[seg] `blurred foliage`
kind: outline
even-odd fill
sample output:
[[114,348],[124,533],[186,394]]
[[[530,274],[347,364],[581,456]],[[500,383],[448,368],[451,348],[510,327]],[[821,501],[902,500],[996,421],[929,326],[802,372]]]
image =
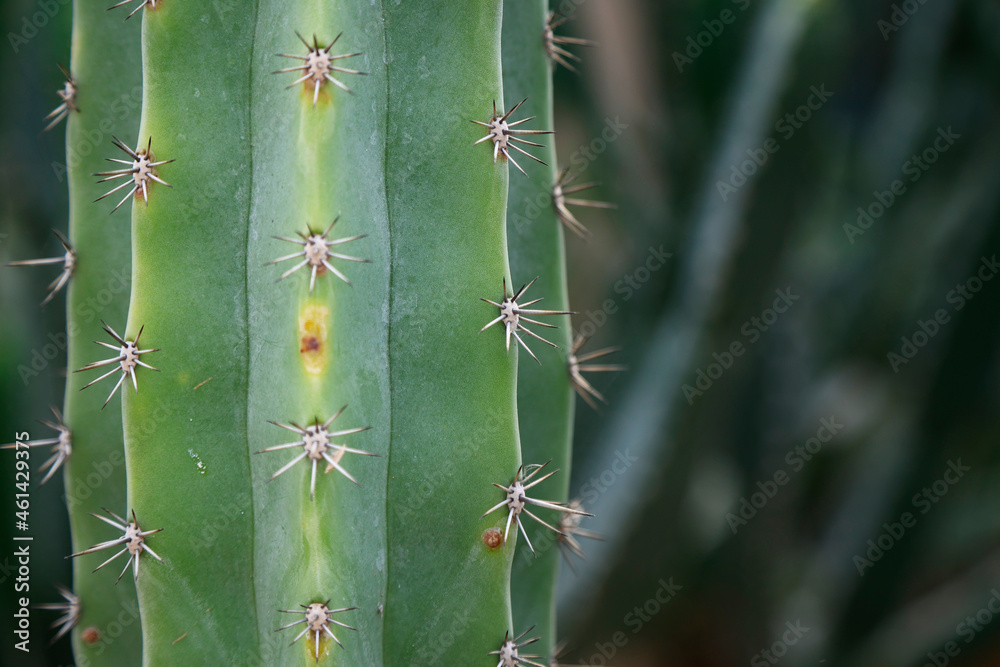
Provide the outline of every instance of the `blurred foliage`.
[[[620,112],[630,128],[595,165],[609,193],[621,193],[622,210],[598,227],[603,242],[570,250],[577,308],[585,314],[610,298],[621,308],[595,338],[624,345],[632,372],[604,385],[612,405],[605,415],[579,411],[574,488],[597,497],[589,506],[607,542],[593,546],[579,577],[566,576],[562,620],[573,660],[587,664],[648,665],[772,664],[765,654],[793,622],[811,628],[793,645],[775,648],[772,659],[788,665],[922,665],[952,642],[961,664],[998,664],[1000,623],[966,622],[989,603],[999,571],[996,456],[1000,283],[988,282],[967,301],[958,291],[1000,247],[1000,114],[996,68],[1000,14],[995,2],[903,2],[877,2],[650,2],[585,3],[575,28],[604,46],[588,59],[582,79],[561,76],[565,112],[583,126],[570,145],[599,131],[588,119]],[[670,266],[629,298],[613,286],[644,263],[650,244],[674,253]],[[915,520],[861,576],[855,560],[907,511]],[[735,343],[745,348],[691,405],[683,392]],[[910,361],[893,367],[887,354],[900,351],[941,308],[947,317]],[[905,189],[860,235],[844,229],[889,189],[896,178]],[[934,502],[917,497],[958,460],[971,469]],[[793,453],[816,434],[824,417],[844,425],[809,461]],[[911,161],[950,128],[960,137],[925,168]],[[638,612],[670,578],[683,587],[658,613]],[[765,329],[757,325],[781,289],[800,297]],[[733,517],[762,487],[773,494],[744,525]],[[733,166],[755,172],[723,200],[717,183],[730,181]],[[701,53],[679,67],[675,51],[690,56],[688,37],[702,40]],[[826,88],[832,97],[803,114],[811,90]],[[639,459],[620,475],[611,465],[618,451]],[[759,158],[769,136],[778,149]]]
[[[561,614],[569,662],[628,666],[771,664],[764,655],[796,621],[810,630],[770,655],[784,665],[922,666],[952,645],[952,664],[1000,664],[1000,619],[987,606],[1000,579],[1000,458],[998,422],[1000,281],[985,282],[971,300],[953,296],[1000,247],[1000,6],[987,0],[893,2],[777,0],[584,0],[565,32],[600,41],[598,49],[576,49],[584,59],[580,76],[561,70],[556,73],[558,150],[564,166],[587,166],[588,178],[605,183],[594,197],[618,201],[619,211],[581,213],[596,237],[590,244],[567,238],[576,330],[597,332],[587,349],[621,343],[630,372],[596,379],[611,405],[601,413],[579,408],[573,488],[586,497],[605,542],[587,542],[588,560],[564,575]],[[15,54],[8,43],[0,49],[0,152],[0,261],[44,255],[58,247],[48,228],[65,226],[65,192],[49,166],[63,150],[60,130],[38,136],[61,79],[54,63],[67,61],[69,9],[59,3],[57,15]],[[64,324],[59,297],[44,311],[36,307],[50,278],[44,269],[2,269],[0,286],[0,441],[32,425],[61,394],[61,358],[25,383],[17,370]],[[32,586],[35,600],[56,599],[52,583],[67,580],[67,530],[59,480],[32,495],[36,539]],[[718,187],[771,137],[779,147],[725,200]],[[853,242],[845,230],[898,179],[906,189]],[[907,363],[894,369],[888,357],[917,335],[940,309],[949,317]],[[690,405],[683,390],[736,343],[745,348]],[[0,645],[4,664],[69,664],[66,643],[22,657]],[[3,33],[18,32],[40,3],[12,0],[0,9]],[[913,162],[948,127],[960,137],[914,180]],[[813,87],[834,93],[792,131],[778,123],[807,103]],[[957,461],[970,469],[931,504],[918,499]],[[795,454],[831,418],[844,426],[807,461]],[[0,556],[0,627],[9,638],[11,575]],[[774,493],[743,526],[732,519],[762,486]],[[762,330],[778,289],[800,297]],[[857,562],[880,538],[891,547],[859,576]],[[652,248],[673,254],[660,270],[642,272]],[[674,53],[686,53],[689,37],[706,43],[680,70]],[[908,511],[915,519],[898,539],[885,533]],[[664,581],[682,586],[667,603],[653,602]],[[12,479],[11,459],[0,456],[0,479]],[[0,540],[9,545],[10,521],[3,520]]]
[[[64,124],[44,135],[42,118],[59,103],[55,91],[62,86],[63,77],[56,64],[69,64],[71,5],[67,0],[8,0],[0,4],[0,98],[0,214],[0,350],[0,445],[12,442],[16,433],[27,430],[35,437],[48,437],[48,430],[35,421],[50,417],[48,405],[61,406],[65,367],[65,344],[59,335],[65,331],[64,292],[41,310],[38,305],[46,296],[45,286],[56,276],[59,267],[7,268],[6,261],[63,254],[52,228],[66,231],[67,195],[65,180],[60,181],[51,165],[65,160]],[[31,654],[14,650],[13,619],[17,565],[14,555],[14,456],[0,451],[0,505],[3,515],[0,526],[0,631],[5,639],[0,645],[0,664],[25,666],[73,664],[68,639],[49,647],[50,626],[59,612],[33,611]],[[57,474],[43,487],[33,486],[31,493],[31,561],[30,595],[32,604],[60,601],[54,584],[70,584],[70,568],[63,556],[69,553],[69,529],[61,475]],[[33,469],[44,460],[42,451],[32,452]]]

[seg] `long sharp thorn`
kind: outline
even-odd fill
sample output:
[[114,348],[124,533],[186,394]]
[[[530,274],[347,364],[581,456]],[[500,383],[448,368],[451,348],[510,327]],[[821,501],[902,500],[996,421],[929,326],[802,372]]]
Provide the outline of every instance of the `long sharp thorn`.
[[500,120],[504,121],[515,111],[522,105],[523,105],[527,98],[525,98],[509,110],[504,115]]
[[[540,365],[540,362],[535,355],[530,349],[518,335],[514,330],[513,335],[524,350]],[[527,330],[522,328],[522,331],[527,331]]]
[[554,348],[559,349],[558,345],[547,340],[530,330],[524,327],[519,327],[519,330]]
[[527,544],[532,553],[535,554],[535,551],[532,545],[525,529],[521,521],[519,515],[516,519],[517,526],[524,537]]

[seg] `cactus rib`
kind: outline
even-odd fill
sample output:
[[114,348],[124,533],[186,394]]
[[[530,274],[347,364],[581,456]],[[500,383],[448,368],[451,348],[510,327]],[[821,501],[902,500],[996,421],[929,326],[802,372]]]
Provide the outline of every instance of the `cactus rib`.
[[[101,4],[83,0],[74,0],[72,15],[72,51],[68,71],[72,73],[74,111],[66,116],[66,174],[69,192],[69,226],[66,245],[74,250],[72,277],[66,284],[67,332],[67,368],[76,369],[92,358],[93,340],[101,336],[101,320],[125,322],[131,271],[128,217],[122,210],[110,216],[92,201],[102,194],[102,187],[90,176],[105,164],[99,146],[110,140],[109,127],[122,136],[137,136],[142,82],[139,23],[122,25],[120,18],[105,11]],[[121,413],[117,410],[102,411],[103,392],[80,392],[87,379],[71,372],[67,377],[62,415],[72,434],[72,455],[64,459],[62,469],[72,537],[71,551],[78,552],[106,539],[107,527],[88,516],[102,507],[126,507],[126,476]],[[129,577],[115,587],[115,574],[110,568],[92,574],[93,566],[74,558],[72,594],[79,600],[79,621],[70,634],[77,664],[104,667],[142,664],[141,628],[133,580]],[[106,639],[112,629],[117,635],[112,642]]]
[[[523,281],[537,276],[537,288],[545,294],[547,308],[570,312],[566,271],[563,225],[559,222],[550,195],[557,180],[555,148],[548,146],[534,149],[545,165],[533,161],[525,166],[526,177],[511,180],[507,216],[512,276]],[[551,461],[553,467],[564,471],[547,482],[546,498],[565,503],[568,493],[574,397],[562,356],[555,348],[542,348],[538,354],[539,364],[523,364],[518,370],[517,405],[522,457],[525,461]],[[504,90],[512,99],[528,99],[541,127],[554,127],[552,74],[553,67],[546,49],[546,30],[551,22],[546,0],[506,0],[503,39]],[[538,651],[543,657],[539,662],[548,664],[553,656],[556,629],[554,600],[559,561],[557,542],[559,535],[532,521],[525,528],[535,550],[529,548],[520,544],[512,567],[511,592],[515,623],[534,624],[539,638]],[[571,333],[568,326],[551,330],[551,341],[564,351],[571,348]],[[554,526],[559,512],[539,507],[538,516]]]

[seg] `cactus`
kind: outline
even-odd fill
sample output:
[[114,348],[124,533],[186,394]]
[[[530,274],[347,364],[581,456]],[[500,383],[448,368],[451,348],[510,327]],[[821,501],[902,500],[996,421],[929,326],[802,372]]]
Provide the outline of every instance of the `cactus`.
[[[557,178],[554,148],[537,141],[553,124],[549,18],[541,1],[472,0],[436,10],[423,3],[281,2],[194,4],[142,0],[114,5],[111,13],[76,7],[72,71],[81,89],[79,112],[68,103],[69,139],[100,124],[99,107],[137,80],[141,22],[142,123],[121,121],[96,153],[117,163],[105,172],[93,160],[71,168],[71,237],[81,257],[70,287],[71,366],[80,370],[67,389],[66,415],[76,448],[65,468],[72,485],[96,458],[124,452],[123,463],[95,497],[70,506],[82,616],[74,648],[81,664],[172,664],[492,664],[554,665],[554,595],[558,558],[553,524],[584,513],[566,505],[574,397],[566,356],[571,347],[563,229],[550,197]],[[94,656],[79,633],[131,598],[133,579],[142,620],[111,655]],[[130,253],[132,280],[126,326],[124,296],[101,314],[108,323],[79,323],[78,307]],[[547,203],[535,220],[523,218],[524,201]]]
[[[561,311],[568,308],[563,230],[551,204],[551,190],[556,178],[556,159],[553,145],[535,151],[547,164],[532,162],[524,165],[529,178],[515,178],[511,181],[507,220],[512,274],[518,282],[536,279],[535,288],[545,295],[545,304]],[[532,462],[552,461],[550,466],[561,471],[547,485],[548,498],[567,501],[574,401],[563,357],[555,350],[539,350],[541,364],[525,363],[518,368],[518,413],[523,458]],[[544,36],[548,3],[540,0],[506,0],[503,32],[504,90],[509,99],[529,99],[529,114],[538,116],[540,126],[553,127],[552,63],[546,51]],[[555,534],[534,523],[527,530],[535,549],[519,543],[512,574],[512,596],[516,618],[531,619],[540,638],[538,652],[550,658],[556,641],[555,614],[555,586],[560,556]],[[551,332],[551,340],[568,352],[571,332],[565,326]]]
[[[130,275],[130,234],[127,208],[120,209],[109,217],[107,209],[92,202],[105,191],[91,174],[106,170],[113,133],[128,137],[137,134],[141,97],[140,27],[135,21],[122,25],[121,17],[92,2],[74,1],[71,73],[77,98],[66,115],[67,172],[70,198],[69,239],[77,258],[67,289],[68,369],[76,369],[102,356],[92,341],[106,339],[101,320],[118,329],[125,326]],[[101,408],[107,397],[97,390],[80,391],[93,377],[83,373],[68,373],[63,414],[71,434],[72,452],[64,464],[66,493],[74,553],[108,539],[108,526],[89,516],[105,507],[119,513],[125,511],[126,478],[121,411]],[[78,599],[80,612],[72,638],[78,665],[139,664],[142,652],[140,628],[133,581],[127,576],[115,586],[118,572],[109,567],[92,573],[97,563],[77,558],[73,564],[73,592]]]

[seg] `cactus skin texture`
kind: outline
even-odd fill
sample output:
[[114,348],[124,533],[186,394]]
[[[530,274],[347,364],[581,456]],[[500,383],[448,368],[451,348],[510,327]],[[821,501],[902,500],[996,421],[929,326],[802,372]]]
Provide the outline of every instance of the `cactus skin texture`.
[[[399,665],[492,665],[504,639],[533,626],[546,662],[554,645],[554,588],[559,559],[553,536],[526,520],[538,557],[520,545],[516,526],[502,542],[507,510],[482,514],[500,502],[522,463],[553,463],[562,470],[532,497],[565,500],[573,404],[563,353],[537,344],[540,367],[528,359],[518,379],[518,350],[506,351],[502,326],[480,331],[498,312],[480,299],[503,300],[502,291],[539,277],[535,290],[547,309],[567,309],[563,230],[548,205],[525,225],[524,200],[547,201],[556,170],[552,146],[534,151],[548,166],[524,159],[525,178],[492,155],[493,144],[475,145],[492,113],[530,97],[522,113],[539,117],[527,128],[548,129],[552,123],[551,71],[542,43],[545,3],[500,0],[470,0],[448,4],[288,1],[194,3],[170,1],[145,5],[123,29],[120,14],[79,10],[73,49],[82,87],[99,63],[78,46],[98,29],[115,36],[116,76],[103,79],[109,100],[124,83],[138,82],[136,25],[141,21],[142,124],[117,123],[114,130],[128,147],[152,144],[160,182],[107,219],[107,206],[82,206],[105,190],[73,172],[74,238],[83,250],[105,243],[101,272],[128,258],[125,210],[131,210],[131,293],[125,330],[123,313],[106,312],[127,340],[142,332],[142,348],[156,348],[156,372],[139,367],[138,392],[124,385],[121,399],[127,498],[122,496],[121,475],[102,489],[101,502],[123,517],[134,511],[155,554],[140,553],[137,592],[142,631],[115,642],[115,660],[96,661],[77,643],[80,664]],[[66,400],[72,419],[104,430],[104,450],[121,449],[115,399],[98,415],[108,384]],[[333,456],[346,471],[311,466],[296,434],[278,425],[313,426],[336,416],[333,443],[357,450]],[[108,596],[116,568],[88,573],[99,561],[89,554],[76,560],[78,591],[107,598],[93,609],[110,614],[132,595],[130,575]],[[331,263],[350,283],[328,270],[292,269],[302,258],[274,262],[304,247],[286,241],[321,233],[337,220],[327,239],[352,239],[331,247]],[[331,72],[352,94],[327,81],[317,90],[297,72],[274,72],[303,62],[309,48],[296,35],[330,49],[334,65],[361,72]],[[349,629],[330,625],[340,644],[304,624],[281,627],[306,617],[286,613],[324,602]],[[73,509],[74,545],[81,550],[118,535]],[[86,273],[71,286],[71,303],[107,277]],[[72,336],[71,362],[79,366],[100,357]],[[568,317],[548,337],[564,349],[570,347]],[[93,461],[75,453],[67,481]],[[70,137],[87,126],[71,117]],[[553,524],[557,512],[535,510]],[[99,338],[90,323],[85,338]]]
[[254,520],[247,434],[247,237],[251,187],[250,91],[255,12],[243,7],[228,13],[201,3],[168,2],[155,10],[142,10],[143,104],[138,144],[145,146],[150,136],[156,159],[177,159],[158,171],[172,189],[153,183],[147,208],[139,198],[132,202],[133,284],[126,337],[132,339],[143,326],[142,344],[161,349],[155,360],[159,373],[139,368],[139,392],[122,392],[129,504],[144,529],[164,529],[149,542],[165,564],[143,556],[137,584],[142,621],[144,665],[253,664],[259,641],[254,590]]
[[516,411],[516,353],[506,354],[499,329],[476,333],[498,313],[478,298],[500,299],[503,279],[509,284],[505,222],[508,164],[492,162],[492,146],[473,145],[484,133],[469,120],[489,121],[493,104],[503,105],[500,56],[501,0],[471,0],[437,6],[414,2],[385,5],[389,57],[386,180],[392,254],[389,351],[392,421],[387,500],[388,576],[385,631],[386,664],[419,665],[491,664],[487,652],[498,648],[510,626],[509,575],[515,540],[493,551],[484,543],[483,532],[505,520],[502,515],[479,516],[505,497],[491,483],[510,484],[519,464]]
[[[128,210],[120,210],[109,217],[107,209],[92,202],[107,190],[90,175],[108,168],[103,158],[112,154],[111,131],[130,138],[137,133],[141,98],[140,27],[137,22],[122,27],[121,18],[105,11],[103,4],[82,0],[74,1],[71,72],[78,85],[77,111],[67,115],[67,172],[70,205],[69,238],[78,258],[67,288],[68,369],[75,369],[106,355],[91,341],[108,339],[100,327],[102,319],[120,331],[125,324],[130,276],[130,232]],[[73,450],[63,466],[74,553],[113,537],[108,526],[88,515],[106,506],[119,513],[125,510],[126,480],[121,414],[115,401],[104,411],[100,410],[110,388],[100,384],[81,393],[81,388],[93,379],[93,375],[68,373],[63,416],[72,433]],[[110,566],[94,573],[90,572],[102,561],[73,560],[74,593],[80,598],[82,612],[71,638],[78,664],[92,667],[140,664],[141,636],[134,586],[128,576],[115,586],[118,570]],[[80,636],[88,629],[87,636],[97,641],[84,642]]]
[[[387,8],[383,17],[315,3],[261,3],[256,12],[219,13],[177,2],[143,12],[143,58],[146,83],[139,145],[152,136],[156,159],[177,159],[159,173],[174,189],[153,184],[149,206],[133,205],[134,283],[127,337],[144,328],[143,343],[158,348],[158,373],[142,373],[139,393],[124,398],[130,505],[145,528],[164,528],[151,544],[167,563],[143,561],[138,582],[146,665],[227,663],[309,664],[317,648],[310,639],[294,645],[273,630],[290,620],[277,611],[331,599],[330,607],[359,607],[338,617],[359,631],[337,630],[345,649],[321,639],[319,657],[350,665],[391,664],[458,664],[497,648],[510,626],[509,571],[514,542],[493,551],[483,543],[482,532],[503,519],[479,515],[502,498],[491,482],[509,483],[519,465],[515,407],[516,356],[506,354],[497,332],[476,333],[495,313],[477,297],[497,298],[507,273],[505,232],[506,164],[494,164],[470,119],[488,119],[493,99],[501,102],[499,0],[464,3],[441,14],[407,4]],[[315,500],[308,499],[309,467],[301,463],[268,484],[273,472],[294,457],[291,451],[252,456],[253,452],[295,439],[266,421],[306,424],[346,406],[335,427],[373,426],[343,443],[381,456],[342,459],[361,484],[358,488],[336,473],[319,475]],[[335,236],[369,235],[349,247],[372,265],[339,263],[354,287],[322,274],[311,293],[304,272],[275,283],[281,268],[264,264],[290,250],[270,236],[323,229],[339,214]],[[370,74],[346,80],[354,96],[325,84],[317,100],[269,71],[285,66],[273,53],[305,53],[294,31],[327,44],[343,29],[336,53],[362,51],[350,64]],[[426,77],[413,76],[413,62],[426,63]]]
[[[330,608],[359,607],[336,617],[358,632],[332,627],[343,649],[326,636],[319,647],[329,664],[383,665],[382,639],[386,582],[386,473],[389,457],[388,320],[390,248],[384,177],[386,108],[385,39],[379,16],[366,4],[318,2],[291,3],[269,1],[260,3],[254,59],[253,156],[255,192],[251,203],[248,279],[250,357],[248,406],[249,452],[295,440],[295,435],[268,424],[267,420],[303,424],[326,419],[347,405],[330,429],[371,426],[369,431],[334,439],[350,447],[378,454],[378,458],[346,454],[340,463],[358,482],[358,487],[336,471],[317,475],[315,501],[309,499],[309,467],[304,460],[269,484],[267,479],[294,457],[288,450],[252,456],[254,507],[254,558],[258,631],[263,643],[275,636],[274,629],[297,619],[275,611],[331,599]],[[369,260],[371,264],[330,260],[351,282],[353,288],[328,272],[318,277],[311,295],[305,266],[277,284],[274,280],[301,260],[297,259],[270,266],[264,264],[301,248],[272,236],[294,237],[307,228],[323,231],[340,215],[330,237],[368,236],[332,249]],[[296,31],[312,44],[313,33],[324,47],[342,32],[332,54],[363,53],[334,63],[368,73],[364,76],[334,74],[355,92],[351,96],[327,81],[314,108],[312,87],[287,88],[301,73],[267,74],[299,63],[273,55],[306,53]],[[304,639],[288,646],[304,626],[295,626],[278,634],[270,664],[314,664],[315,644]]]
[[[526,462],[541,463],[552,460],[546,470],[560,469],[536,493],[543,498],[563,502],[567,501],[575,397],[566,372],[566,353],[572,344],[569,316],[551,321],[561,328],[548,330],[547,338],[561,347],[557,350],[541,345],[536,352],[540,365],[524,357],[518,371],[518,415],[522,456]],[[551,190],[557,176],[554,138],[546,139],[544,148],[534,148],[532,153],[548,164],[527,160],[521,162],[528,176],[511,175],[507,219],[511,270],[516,287],[537,277],[533,288],[546,298],[540,306],[554,310],[569,310],[563,226],[551,206]],[[544,0],[506,0],[502,43],[504,90],[508,100],[528,99],[523,108],[525,116],[537,116],[531,127],[553,128],[552,66],[545,50],[542,34],[548,7]],[[535,553],[519,542],[513,565],[511,591],[514,615],[518,623],[537,625],[531,635],[542,638],[533,647],[547,665],[556,643],[555,592],[560,556],[555,534],[531,520],[525,525]],[[539,509],[541,518],[558,527],[560,517],[554,511]]]

